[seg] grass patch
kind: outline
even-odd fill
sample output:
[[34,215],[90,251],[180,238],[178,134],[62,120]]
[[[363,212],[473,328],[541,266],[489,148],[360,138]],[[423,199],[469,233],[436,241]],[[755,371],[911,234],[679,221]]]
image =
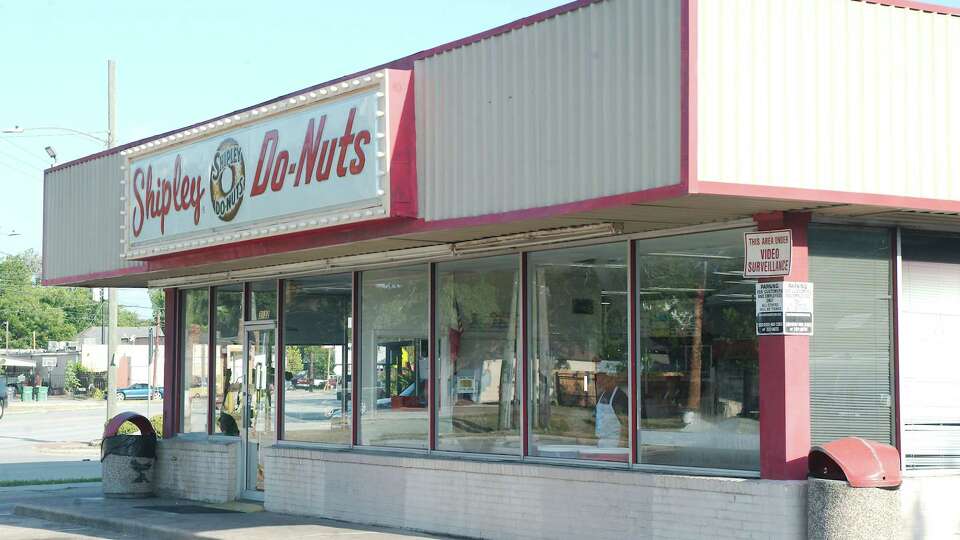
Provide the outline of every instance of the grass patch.
[[62,479],[40,480],[12,480],[0,481],[0,487],[14,487],[40,485],[53,485],[60,484],[83,483],[87,483],[100,482],[102,479],[98,477],[96,478],[72,478]]

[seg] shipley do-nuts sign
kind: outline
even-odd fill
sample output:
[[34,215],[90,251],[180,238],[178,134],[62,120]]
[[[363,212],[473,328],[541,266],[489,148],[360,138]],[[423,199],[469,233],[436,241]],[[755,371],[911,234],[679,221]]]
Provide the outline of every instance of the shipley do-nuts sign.
[[389,140],[385,116],[384,84],[369,76],[373,83],[362,84],[357,81],[334,96],[322,89],[323,99],[311,91],[314,100],[290,99],[290,107],[262,107],[244,115],[230,130],[223,126],[206,136],[190,130],[179,145],[180,137],[171,137],[173,144],[139,157],[138,148],[128,152],[126,168],[125,253],[128,258],[140,258],[216,244],[390,216],[390,192],[387,161]]

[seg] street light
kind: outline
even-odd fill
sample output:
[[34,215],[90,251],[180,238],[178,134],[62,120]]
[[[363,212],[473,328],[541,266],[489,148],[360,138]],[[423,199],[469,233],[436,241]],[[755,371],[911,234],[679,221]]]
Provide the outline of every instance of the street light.
[[55,164],[56,162],[57,156],[56,152],[53,148],[52,146],[47,146],[46,145],[45,150],[48,155],[53,161]]

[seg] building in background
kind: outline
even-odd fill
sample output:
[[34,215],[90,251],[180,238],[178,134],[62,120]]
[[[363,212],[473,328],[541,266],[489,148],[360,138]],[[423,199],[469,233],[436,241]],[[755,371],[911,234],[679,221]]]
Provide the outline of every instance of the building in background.
[[14,380],[21,374],[30,382],[37,373],[41,376],[43,385],[49,387],[49,391],[53,396],[64,392],[64,375],[66,367],[79,359],[79,351],[71,347],[49,347],[45,349],[28,349],[18,350],[14,349],[6,350],[0,357],[0,373]]
[[[268,509],[473,537],[565,537],[582,530],[596,537],[806,536],[806,456],[811,445],[854,434],[897,446],[904,471],[904,535],[939,536],[960,528],[952,494],[960,490],[960,412],[954,396],[960,384],[960,365],[949,352],[960,322],[960,107],[960,11],[904,1],[790,0],[578,1],[504,26],[233,112],[51,168],[45,173],[43,278],[47,285],[158,287],[166,289],[164,432],[156,480],[165,493],[209,501],[262,497]],[[340,367],[338,389],[316,394],[288,383],[304,365]],[[795,307],[774,309],[786,297]]]
[[[144,383],[159,387],[163,386],[164,355],[163,332],[147,327],[118,327],[119,344],[117,348],[118,363],[117,368],[117,384],[119,388],[139,383]],[[93,372],[106,372],[108,364],[108,348],[104,340],[105,334],[100,326],[92,326],[77,335],[74,343],[83,366]],[[154,361],[151,363],[149,347],[151,330],[160,335],[156,337]]]

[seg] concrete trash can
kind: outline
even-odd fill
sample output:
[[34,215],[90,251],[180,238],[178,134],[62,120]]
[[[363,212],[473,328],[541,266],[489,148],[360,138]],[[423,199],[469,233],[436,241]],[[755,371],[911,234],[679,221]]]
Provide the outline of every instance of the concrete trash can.
[[900,467],[899,452],[892,446],[855,437],[849,437],[812,448],[809,456],[808,503],[808,539],[896,539],[901,537],[901,523],[899,487],[902,481]]
[[[156,452],[156,435],[149,421],[144,417],[135,413],[125,412],[114,417],[105,428],[101,451],[102,475],[102,487],[104,496],[114,498],[131,498],[150,497],[154,495],[153,481]],[[117,431],[126,420],[133,423],[140,429],[141,435],[118,435]]]
[[23,385],[21,393],[21,401],[33,401],[33,386]]
[[49,388],[45,386],[37,387],[37,401],[46,401],[48,397],[48,392]]

